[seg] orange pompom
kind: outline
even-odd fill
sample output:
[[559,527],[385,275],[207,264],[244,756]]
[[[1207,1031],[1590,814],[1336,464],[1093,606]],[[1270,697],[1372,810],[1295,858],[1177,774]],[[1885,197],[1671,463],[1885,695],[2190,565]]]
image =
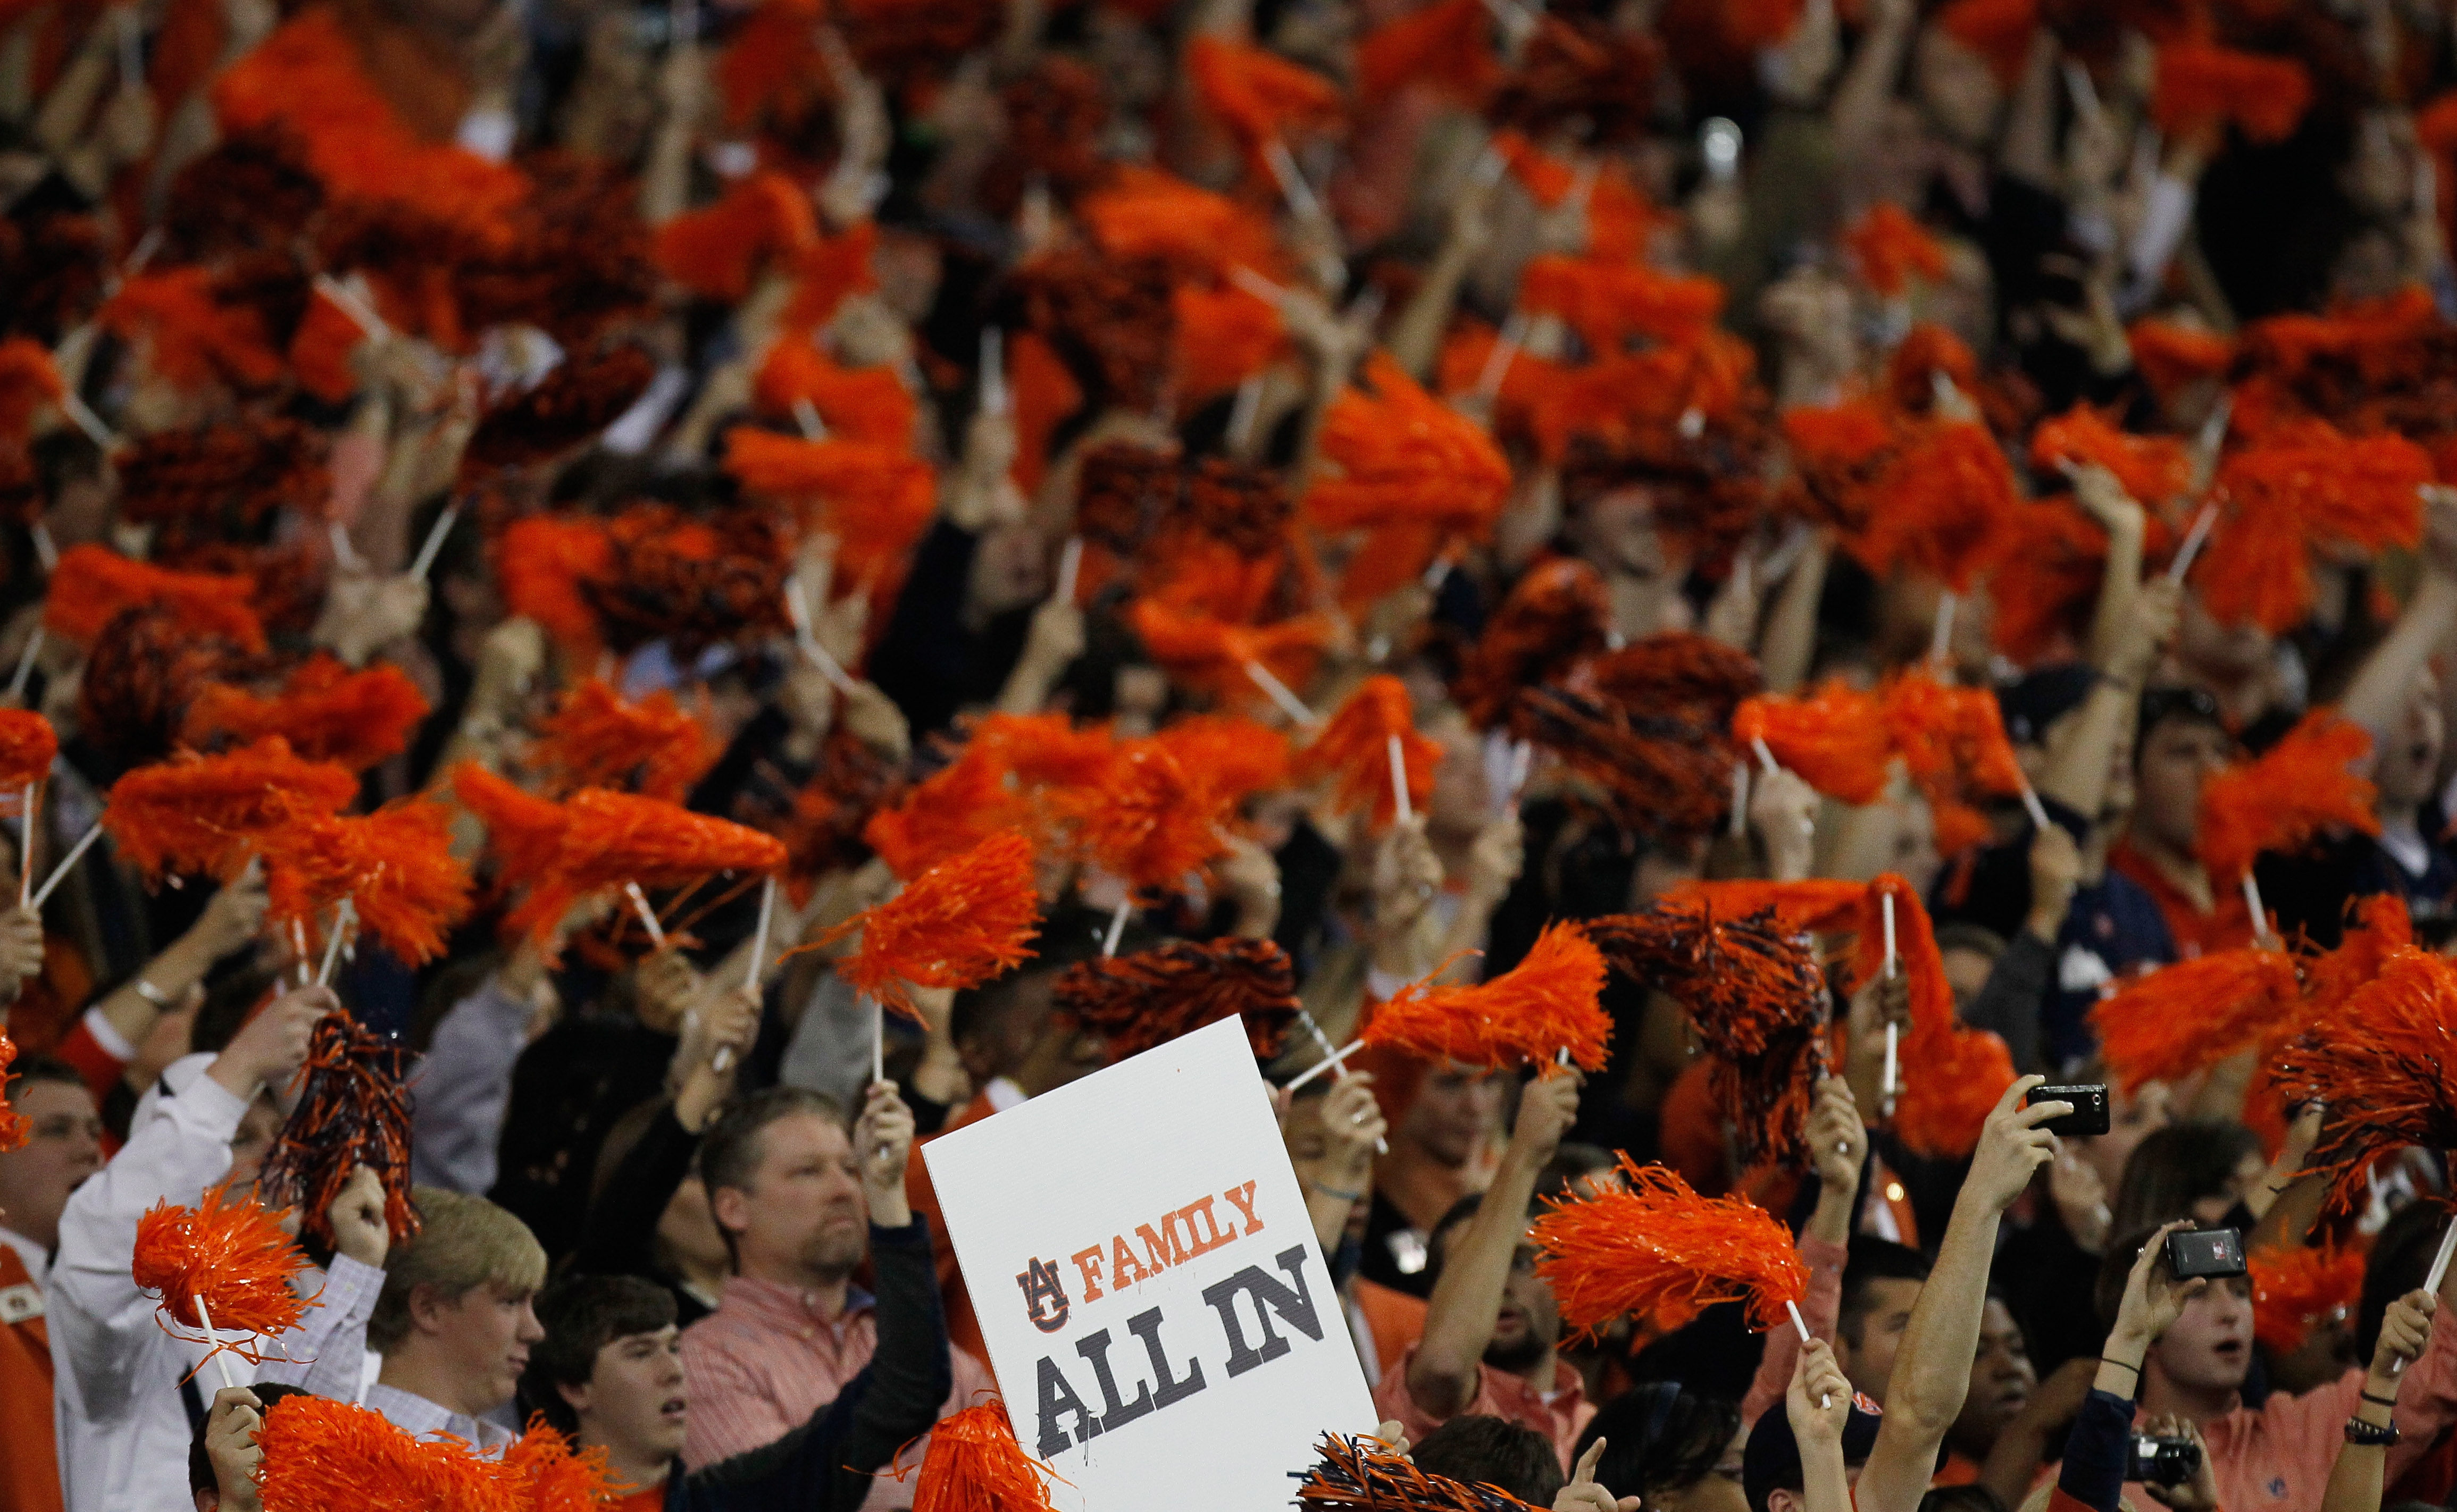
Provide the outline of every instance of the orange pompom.
[[549,792],[565,793],[590,787],[613,788],[679,803],[722,752],[700,722],[680,708],[670,691],[656,690],[636,704],[624,701],[605,680],[592,677],[570,688],[554,713],[539,723],[528,762],[547,777]]
[[1191,715],[1177,719],[1151,738],[1173,753],[1189,773],[1195,774],[1231,807],[1253,794],[1279,790],[1290,785],[1293,757],[1288,736],[1282,731],[1236,715]]
[[1987,839],[1986,820],[1972,804],[1975,798],[2012,796],[2025,789],[2025,779],[2002,725],[2001,711],[1989,689],[1948,686],[1920,669],[1900,674],[1884,689],[1884,718],[1894,746],[1934,813],[1939,851],[1951,855]]
[[1927,425],[1889,461],[1869,488],[1874,503],[1864,528],[1846,540],[1847,548],[1871,572],[1882,576],[1900,567],[1938,580],[1955,593],[1966,593],[1999,557],[2017,499],[2011,469],[1992,435],[1977,422],[1949,421]]
[[300,387],[323,402],[336,406],[346,402],[359,392],[361,380],[353,359],[358,349],[370,338],[356,318],[319,288],[311,294],[306,311],[291,339],[286,356]]
[[793,338],[812,341],[831,321],[845,298],[877,289],[878,281],[872,264],[878,237],[877,223],[866,221],[837,236],[803,250],[793,261],[794,294],[779,320],[780,329]]
[[506,1512],[524,1502],[507,1484],[501,1462],[480,1457],[459,1439],[418,1440],[376,1412],[343,1401],[301,1394],[284,1398],[268,1408],[259,1435],[258,1497],[266,1512],[327,1512],[345,1505],[355,1512],[436,1512],[440,1509]]
[[1094,241],[1113,258],[1158,258],[1182,275],[1216,278],[1240,266],[1266,276],[1276,276],[1285,262],[1270,220],[1250,208],[1167,173],[1148,168],[1123,165],[1112,178],[1079,201],[1076,212]]
[[58,753],[58,739],[49,720],[33,710],[0,709],[0,796],[16,793],[29,785],[47,780]]
[[2038,0],[1952,0],[1936,14],[1936,22],[1945,33],[1973,51],[1988,65],[2001,85],[2010,88],[2018,76],[2040,21]]
[[280,736],[302,759],[332,762],[360,772],[403,751],[428,710],[426,700],[405,674],[388,662],[353,672],[333,657],[320,653],[294,670],[278,696],[263,697],[233,684],[214,683],[201,691],[190,708],[183,738],[200,746],[219,735],[249,744],[267,736]]
[[1745,700],[1735,711],[1732,722],[1734,742],[1748,746],[1762,741],[1779,766],[1796,772],[1817,791],[1848,804],[1862,806],[1877,802],[1885,793],[1893,751],[1878,697],[1833,679],[1806,698],[1767,694]]
[[1266,145],[1302,135],[1338,131],[1345,119],[1339,86],[1321,74],[1261,48],[1205,34],[1197,36],[1186,50],[1186,64],[1196,92],[1208,112],[1237,140],[1250,161],[1259,165]]
[[1670,1333],[1716,1303],[1744,1302],[1752,1327],[1763,1332],[1786,1325],[1787,1308],[1807,1299],[1808,1274],[1786,1226],[1744,1196],[1703,1198],[1667,1166],[1639,1164],[1622,1154],[1614,1182],[1590,1195],[1553,1198],[1528,1233],[1538,1253],[1536,1269],[1558,1298],[1562,1324],[1589,1339],[1621,1318],[1634,1316]]
[[227,1181],[207,1191],[195,1208],[157,1203],[137,1221],[131,1276],[138,1289],[159,1294],[158,1309],[166,1323],[199,1332],[186,1338],[202,1342],[209,1317],[215,1352],[225,1348],[252,1361],[260,1359],[261,1345],[246,1341],[249,1335],[264,1340],[297,1327],[307,1305],[295,1291],[292,1279],[308,1266],[306,1257],[275,1218],[247,1193],[232,1194]]
[[1572,1064],[1592,1073],[1603,1069],[1612,1024],[1599,1003],[1606,973],[1602,955],[1578,924],[1565,921],[1547,926],[1518,966],[1477,986],[1441,987],[1423,981],[1408,986],[1374,1010],[1360,1035],[1365,1045],[1437,1063],[1448,1059],[1487,1070],[1536,1066],[1550,1075],[1557,1054],[1566,1050]]
[[2366,1269],[2366,1257],[2363,1250],[2324,1244],[2315,1247],[2274,1248],[2257,1251],[2248,1257],[2256,1339],[2275,1355],[2289,1355],[2302,1347],[2313,1322],[2348,1316],[2360,1301]]
[[816,210],[808,194],[782,174],[763,172],[736,180],[715,203],[676,215],[656,230],[651,256],[662,273],[700,296],[727,304],[738,303],[748,295],[755,278],[765,268],[793,260],[821,244]]
[[1910,434],[1903,419],[1875,398],[1857,398],[1830,406],[1800,406],[1783,412],[1782,428],[1815,511],[1823,521],[1854,532],[1866,526],[1876,505],[1871,491]]
[[1907,1150],[1930,1159],[1966,1159],[1975,1148],[1988,1117],[2016,1075],[2008,1045],[1995,1032],[1967,1028],[1956,1024],[1939,1032],[1909,1034],[1900,1044],[1900,1088],[1895,1110],[1894,1132]]
[[0,341],[0,442],[23,442],[29,438],[33,419],[39,411],[63,399],[66,392],[48,349],[29,337],[17,336]]
[[1226,938],[1205,945],[1181,939],[1152,950],[1080,962],[1062,974],[1053,989],[1053,1004],[1087,1032],[1103,1036],[1112,1063],[1223,1019],[1240,1017],[1258,1060],[1268,1061],[1277,1056],[1285,1032],[1300,1011],[1293,964],[1278,946],[1267,940]]
[[22,1148],[27,1143],[30,1134],[30,1122],[10,1106],[6,1095],[7,1084],[11,1078],[8,1070],[16,1057],[16,1047],[8,1034],[5,1026],[0,1026],[0,1154]]
[[1514,735],[1546,751],[1602,790],[1620,826],[1628,832],[1658,836],[1695,836],[1710,832],[1722,825],[1730,805],[1733,754],[1717,730],[1680,719],[1651,716],[1609,698],[1589,696],[1559,685],[1522,689],[1508,726]]
[[1446,532],[1479,537],[1489,531],[1510,491],[1509,464],[1483,428],[1426,394],[1387,354],[1377,352],[1367,360],[1364,375],[1373,393],[1351,390],[1332,402],[1324,419],[1320,453],[1338,472],[1312,483],[1301,501],[1310,518],[1324,531],[1347,531],[1403,521],[1418,521]]
[[1996,647],[2019,665],[2032,666],[2056,658],[2081,637],[2102,583],[2108,542],[2106,531],[2069,500],[2060,498],[2015,507],[2007,527],[2007,549],[1988,579],[1992,608],[1992,636]]
[[806,527],[835,535],[839,542],[836,574],[849,591],[896,570],[928,526],[936,507],[936,477],[930,465],[905,450],[848,440],[808,441],[744,425],[727,431],[724,468],[745,490],[807,506],[812,512]]
[[820,419],[829,436],[857,444],[908,452],[913,444],[918,404],[896,373],[888,368],[841,368],[810,342],[788,338],[774,343],[754,379],[754,401],[764,412],[781,419],[794,419],[799,402],[807,402]]
[[2128,327],[2128,338],[2137,366],[2148,385],[2164,398],[2191,383],[2221,378],[2235,359],[2235,344],[2230,339],[2206,330],[2171,321],[2144,318]]
[[1612,613],[1602,579],[1595,568],[1577,557],[1551,557],[1534,563],[1512,588],[1466,656],[1452,691],[1472,723],[1481,729],[1501,723],[1521,689],[1554,681],[1577,662],[1604,649]]
[[113,785],[102,819],[121,856],[154,881],[168,871],[229,876],[244,862],[246,851],[271,830],[302,814],[336,814],[357,797],[359,782],[349,770],[335,764],[301,761],[276,736],[240,750],[210,757],[183,753],[167,763],[130,771]]
[[2126,981],[2113,995],[2100,1000],[2090,1011],[2108,1066],[2129,1093],[2150,1080],[2174,1081],[2271,1038],[2297,1019],[2302,1005],[2292,959],[2275,950],[2238,948],[2170,965]]
[[2118,428],[2086,403],[2078,403],[2065,415],[2042,421],[2034,434],[2031,456],[2034,466],[2047,471],[2065,463],[2096,465],[2111,471],[2131,498],[2155,508],[2189,489],[2192,477],[2192,460],[2183,442],[2171,439],[2134,436]]
[[597,1512],[626,1498],[608,1463],[606,1449],[602,1445],[575,1451],[571,1441],[541,1415],[533,1416],[522,1436],[505,1448],[497,1463],[508,1492],[526,1512]]
[[126,609],[159,603],[175,612],[183,626],[198,637],[219,637],[249,652],[261,653],[267,644],[262,625],[250,605],[254,585],[244,578],[170,571],[126,558],[101,545],[83,543],[63,550],[45,603],[44,624],[50,632],[89,646],[114,618]]
[[1009,774],[994,749],[977,740],[960,759],[913,787],[896,807],[878,810],[868,819],[861,836],[896,875],[909,881],[1006,831],[1029,828],[1036,823],[1033,806],[1009,787]]
[[486,844],[506,880],[530,880],[546,875],[559,852],[569,817],[562,805],[533,795],[474,762],[465,760],[453,768],[451,779],[454,798],[486,827]]
[[2226,121],[2256,143],[2277,143],[2293,133],[2313,99],[2312,76],[2301,61],[2244,52],[2196,40],[2178,40],[2157,49],[2156,88],[2151,104],[2152,118],[2170,134],[2186,133]]
[[1369,810],[1376,828],[1395,821],[1397,798],[1389,750],[1392,738],[1398,738],[1412,812],[1420,812],[1432,792],[1434,770],[1443,756],[1441,746],[1416,732],[1407,690],[1397,678],[1383,673],[1364,680],[1296,758],[1296,771],[1305,781],[1334,780],[1337,811]]
[[2349,439],[2321,419],[2280,423],[2229,457],[2219,472],[2229,501],[2210,540],[2194,582],[2208,611],[2225,623],[2253,623],[2279,634],[2301,623],[2315,602],[2309,561],[2314,550],[2342,543],[2374,551],[2389,546],[2414,546],[2422,537],[2421,486],[2433,479],[2429,456],[2414,443],[2394,434]]
[[1905,210],[1889,201],[1881,201],[1845,231],[1845,244],[1859,264],[1862,279],[1872,291],[1888,298],[1901,296],[1914,275],[1927,281],[1942,279],[1948,268],[1943,246]]
[[816,943],[823,946],[858,930],[862,940],[857,952],[837,964],[837,975],[883,1006],[918,1018],[908,988],[961,990],[986,982],[1031,957],[1039,912],[1032,844],[1022,834],[1011,830],[991,836],[971,849],[930,868],[891,899],[823,933]]
[[603,641],[603,627],[581,585],[609,578],[613,570],[613,547],[604,519],[557,513],[533,516],[512,521],[497,538],[491,557],[500,591],[510,613],[536,622],[558,644],[587,661]]
[[1495,51],[1493,16],[1481,0],[1437,0],[1411,13],[1378,26],[1356,42],[1354,72],[1359,98],[1369,108],[1385,102],[1404,86],[1433,91],[1468,110],[1478,109],[1503,73]]
[[469,911],[470,881],[466,867],[451,854],[450,814],[444,805],[420,798],[399,800],[367,816],[299,815],[267,830],[258,840],[266,864],[270,919],[279,924],[314,923],[324,910],[349,899],[361,925],[382,941],[390,952],[413,967],[442,955],[449,929]]
[[2201,787],[2196,848],[2203,864],[2220,886],[2233,886],[2261,852],[2294,853],[2302,849],[2330,828],[2344,828],[2365,834],[2379,834],[2375,786],[2351,770],[2372,749],[2369,734],[2323,708],[2309,712],[2268,751],[2210,777]]
[[1290,350],[1289,336],[1277,307],[1239,285],[1225,285],[1212,291],[1188,283],[1175,287],[1170,297],[1175,317],[1174,347],[1179,403],[1183,407],[1198,406],[1231,391]]
[[930,1430],[928,1449],[919,1467],[911,1512],[1050,1512],[1051,1502],[1044,1478],[1055,1479],[1055,1473],[1027,1454],[1018,1442],[1002,1402],[995,1399],[942,1417]]
[[1521,280],[1519,305],[1527,314],[1559,316],[1599,358],[1620,354],[1633,336],[1676,345],[1691,345],[1703,338],[1722,315],[1724,286],[1712,278],[1672,276],[1637,262],[1608,262],[1593,258],[1547,253],[1529,261]]
[[285,369],[281,357],[269,343],[258,315],[245,304],[224,304],[217,298],[210,271],[194,267],[131,275],[96,314],[97,324],[127,340],[146,339],[152,371],[176,388],[194,390],[217,381],[238,388],[264,388],[279,380]]
[[543,876],[531,878],[528,898],[506,919],[507,927],[546,939],[571,905],[586,896],[635,883],[643,888],[683,887],[723,870],[762,874],[776,871],[786,861],[785,846],[772,836],[728,821],[699,814],[662,800],[588,787],[564,804],[568,821],[552,866]]
[[2330,1108],[2319,1143],[2305,1161],[2304,1172],[2326,1175],[2333,1180],[2326,1207],[2335,1212],[2356,1211],[2366,1196],[2366,1173],[2377,1155],[2410,1144],[2445,1154],[2457,1149],[2457,1090],[2446,1071],[2457,1058],[2457,965],[2417,949],[2392,951],[2376,979],[2350,994],[2339,1011],[2316,1022],[2278,1053],[2272,1067],[2275,1080]]
[[1577,174],[1569,165],[1538,150],[1524,133],[1511,128],[1496,132],[1490,144],[1503,158],[1511,172],[1540,207],[1550,209],[1558,205],[1575,186]]
[[1129,604],[1126,619],[1150,656],[1175,679],[1219,699],[1251,704],[1263,698],[1246,667],[1260,664],[1287,685],[1300,688],[1309,678],[1318,657],[1331,645],[1334,632],[1324,617],[1308,615],[1267,625],[1250,625],[1218,618],[1193,605],[1145,596]]
[[2316,1020],[2340,1011],[2354,991],[2378,976],[2390,953],[2416,944],[2411,917],[2405,900],[2394,893],[2381,893],[2359,899],[2336,950],[2305,957],[2300,963],[2305,981],[2304,1000],[2307,1018]]
[[1140,901],[1182,888],[1187,877],[1227,852],[1228,805],[1199,773],[1185,767],[1167,745],[1141,739],[1121,745],[1097,785],[1059,794],[1060,811],[1074,824],[1084,856],[1092,864],[1125,880]]

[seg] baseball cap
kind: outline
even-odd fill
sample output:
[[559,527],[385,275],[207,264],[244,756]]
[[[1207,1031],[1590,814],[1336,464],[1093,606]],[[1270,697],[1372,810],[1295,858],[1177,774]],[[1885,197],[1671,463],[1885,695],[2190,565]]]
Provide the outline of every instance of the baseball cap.
[[[1776,1489],[1804,1490],[1806,1472],[1785,1401],[1779,1399],[1763,1414],[1752,1428],[1744,1452],[1743,1485],[1751,1512],[1765,1512],[1770,1493]],[[1882,1408],[1864,1394],[1855,1392],[1841,1440],[1846,1465],[1864,1463],[1873,1449],[1882,1419]]]

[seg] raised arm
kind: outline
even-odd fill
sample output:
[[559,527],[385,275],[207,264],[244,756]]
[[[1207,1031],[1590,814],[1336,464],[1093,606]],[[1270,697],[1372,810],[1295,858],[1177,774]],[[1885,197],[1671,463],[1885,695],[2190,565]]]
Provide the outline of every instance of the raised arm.
[[1538,1175],[1573,1120],[1583,1077],[1574,1072],[1546,1075],[1524,1088],[1514,1134],[1475,1216],[1450,1238],[1429,1303],[1424,1333],[1407,1370],[1406,1390],[1424,1416],[1437,1422],[1458,1414],[1475,1400],[1480,1383],[1479,1367],[1494,1328],[1514,1257],[1526,1234],[1528,1209]]
[[[2384,1316],[2376,1349],[2353,1414],[2355,1420],[2376,1433],[2391,1426],[2401,1369],[2424,1355],[2430,1338],[2437,1298],[2419,1291],[2394,1300]],[[2362,1443],[2349,1440],[2339,1453],[2324,1491],[2323,1512],[2379,1512],[2386,1478],[2389,1446],[2385,1443]]]
[[[1801,1310],[1814,1338],[1830,1339],[1839,1315],[1841,1281],[1869,1137],[1847,1078],[1830,1075],[1820,1081],[1807,1129],[1812,1164],[1821,1184],[1810,1219],[1796,1237],[1797,1253],[1810,1270],[1809,1291]],[[1742,1405],[1743,1422],[1749,1425],[1784,1394],[1802,1348],[1795,1331],[1780,1327],[1767,1335],[1761,1364]]]
[[2457,626],[2457,490],[2435,486],[2426,490],[2426,533],[2420,558],[2423,575],[2387,636],[2367,656],[2341,704],[2342,716],[2370,732],[2376,750],[2385,744],[2399,725],[2417,677]]
[[2036,1126],[2072,1111],[2066,1102],[2048,1101],[2022,1108],[2022,1098],[2044,1078],[2027,1075],[2012,1084],[1990,1115],[1952,1213],[1939,1254],[1901,1339],[1878,1439],[1855,1489],[1859,1512],[1913,1512],[1927,1489],[1945,1436],[1965,1402],[1984,1307],[1986,1280],[2000,1219],[2053,1154],[2054,1136]]

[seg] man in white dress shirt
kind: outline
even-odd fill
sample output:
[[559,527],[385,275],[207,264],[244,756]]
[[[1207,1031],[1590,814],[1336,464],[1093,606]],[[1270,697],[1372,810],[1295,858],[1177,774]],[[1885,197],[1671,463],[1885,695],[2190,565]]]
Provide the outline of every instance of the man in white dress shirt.
[[[63,1212],[45,1299],[54,1371],[54,1418],[67,1512],[114,1512],[189,1505],[186,1463],[195,1422],[218,1378],[218,1365],[206,1365],[204,1380],[190,1379],[207,1352],[159,1326],[155,1299],[137,1289],[130,1274],[137,1220],[156,1203],[196,1204],[208,1189],[228,1180],[231,1200],[250,1200],[256,1174],[280,1125],[273,1092],[286,1085],[303,1061],[315,1022],[340,1005],[330,991],[310,988],[283,994],[260,1011],[218,1054],[195,1054],[174,1063],[139,1105],[124,1149],[77,1189]],[[381,1285],[387,1239],[381,1185],[362,1167],[327,1213],[340,1246],[329,1272],[299,1277],[302,1295],[319,1297],[298,1328],[256,1342],[268,1359],[258,1367],[227,1356],[238,1379],[299,1384],[320,1395],[354,1399],[362,1368],[365,1324]]]

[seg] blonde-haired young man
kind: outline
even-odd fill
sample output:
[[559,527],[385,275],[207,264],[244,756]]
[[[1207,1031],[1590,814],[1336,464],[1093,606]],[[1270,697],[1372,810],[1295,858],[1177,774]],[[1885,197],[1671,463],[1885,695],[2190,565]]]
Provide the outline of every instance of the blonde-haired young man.
[[412,1193],[423,1222],[420,1234],[393,1252],[367,1330],[369,1347],[383,1358],[377,1382],[367,1393],[365,1404],[409,1433],[423,1437],[450,1433],[485,1451],[496,1450],[518,1435],[502,1412],[513,1399],[532,1345],[544,1337],[531,1304],[547,1275],[547,1256],[522,1221],[489,1200],[423,1186]]

